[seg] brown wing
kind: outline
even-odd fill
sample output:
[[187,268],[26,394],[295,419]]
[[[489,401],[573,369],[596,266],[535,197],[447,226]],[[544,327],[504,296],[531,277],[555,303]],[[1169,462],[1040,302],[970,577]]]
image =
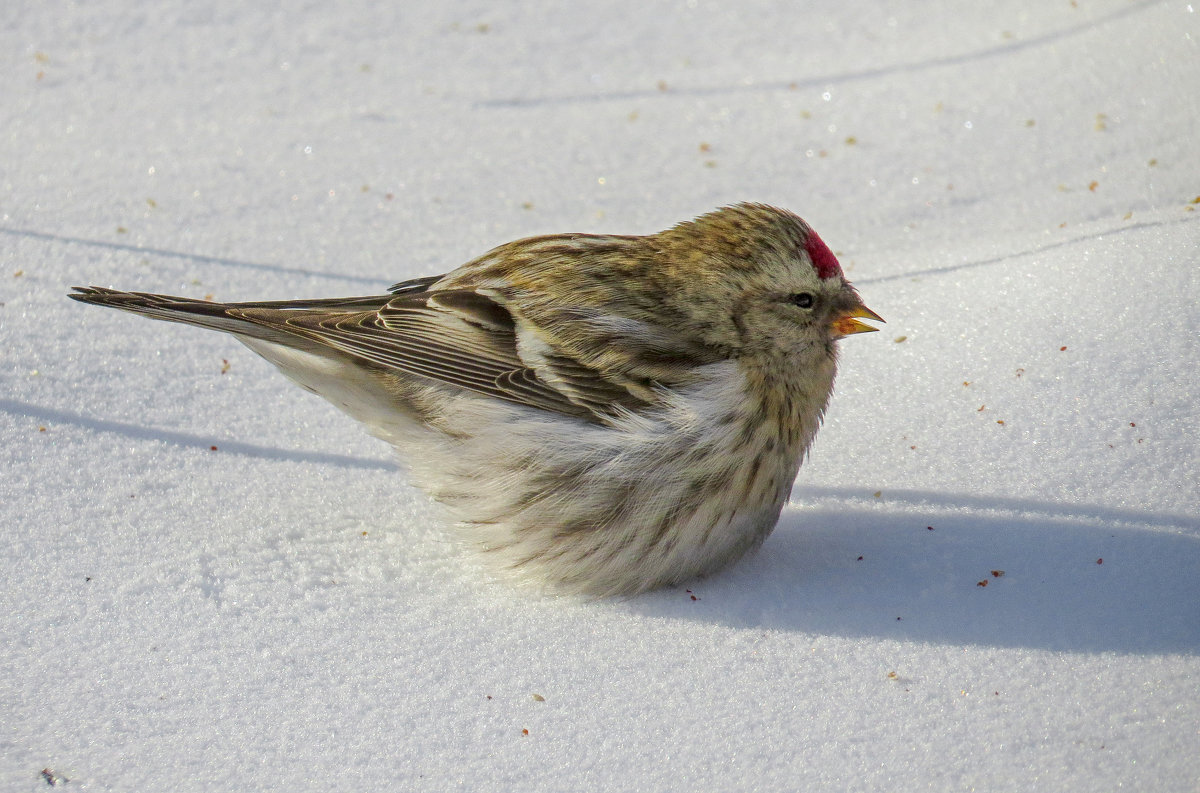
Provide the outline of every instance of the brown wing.
[[470,290],[423,291],[435,278],[406,283],[399,294],[356,298],[235,303],[223,304],[147,293],[125,292],[97,287],[79,288],[71,297],[84,302],[115,307],[154,318],[180,322],[257,338],[314,352],[329,348],[382,369],[424,378],[491,397],[603,423],[619,405],[631,408],[643,403],[626,388],[603,377],[599,372],[560,355],[549,362],[527,362],[518,354],[516,325],[510,311],[493,299]]

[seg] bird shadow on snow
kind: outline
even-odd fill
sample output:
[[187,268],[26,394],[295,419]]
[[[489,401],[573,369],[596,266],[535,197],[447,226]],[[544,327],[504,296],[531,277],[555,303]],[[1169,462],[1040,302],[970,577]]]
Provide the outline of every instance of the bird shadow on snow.
[[[796,499],[816,506],[787,508],[773,534],[758,553],[716,576],[628,600],[620,607],[649,616],[691,619],[736,627],[949,644],[1031,648],[1075,652],[1180,653],[1200,655],[1200,518],[996,497],[892,490],[880,498],[853,489],[806,487],[793,490]],[[207,448],[212,438],[121,422],[0,398],[0,411],[140,439]],[[271,459],[365,469],[394,469],[394,463],[342,455],[270,448],[223,439],[220,447],[227,452]]]
[[737,627],[935,643],[1085,652],[1200,654],[1200,520],[1179,516],[932,493],[909,493],[881,502],[863,493],[856,507],[845,491],[805,488],[806,494],[838,498],[838,505],[786,509],[774,533],[756,555],[711,578],[628,601],[626,606],[637,613],[718,623]]

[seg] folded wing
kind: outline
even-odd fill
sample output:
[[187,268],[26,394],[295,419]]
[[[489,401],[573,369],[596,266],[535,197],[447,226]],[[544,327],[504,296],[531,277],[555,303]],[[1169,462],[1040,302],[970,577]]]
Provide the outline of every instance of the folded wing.
[[191,324],[318,353],[336,352],[388,372],[406,374],[502,400],[603,423],[622,409],[635,410],[657,400],[653,381],[644,377],[630,378],[619,372],[602,372],[557,349],[539,333],[518,318],[495,296],[470,289],[427,291],[437,278],[407,282],[387,295],[354,298],[234,303],[226,304],[138,292],[125,292],[97,287],[78,288],[72,299],[114,307],[154,318]]

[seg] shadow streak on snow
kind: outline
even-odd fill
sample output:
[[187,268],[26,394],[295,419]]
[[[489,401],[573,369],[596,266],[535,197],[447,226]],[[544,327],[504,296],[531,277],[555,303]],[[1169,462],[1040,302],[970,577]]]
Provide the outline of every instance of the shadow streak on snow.
[[842,502],[858,502],[860,506],[898,504],[922,509],[947,510],[968,510],[972,509],[1024,513],[1054,520],[1068,520],[1131,525],[1136,527],[1149,526],[1195,532],[1200,538],[1200,517],[1166,513],[1155,513],[1137,510],[996,496],[973,496],[964,494],[914,490],[884,490],[878,497],[866,489],[803,486],[797,485],[792,488],[791,503],[796,507],[823,499],[835,498]]
[[187,433],[92,417],[0,397],[0,410],[13,415],[30,417],[43,422],[75,425],[95,432],[112,433],[139,440],[160,441],[181,446],[209,450],[216,444],[220,453],[228,453],[279,461],[322,464],[343,468],[395,471],[398,467],[388,462],[337,454],[280,449],[226,439],[216,439]]
[[392,280],[346,274],[332,273],[280,265],[258,263],[159,248],[148,247],[27,230],[0,227],[0,234],[39,240],[107,249],[160,257],[186,259],[219,266],[255,270],[279,274],[296,275],[357,283],[377,285],[381,293]]
[[1148,514],[1141,516],[1142,528],[1129,526],[1139,513],[1098,507],[1075,507],[1012,499],[909,493],[869,509],[843,505],[788,510],[760,552],[725,572],[687,585],[699,602],[675,589],[633,599],[623,606],[637,613],[751,628],[902,641],[1088,653],[1104,652],[1200,655],[1200,522],[1190,517]]
[[511,97],[476,101],[472,106],[477,109],[508,108],[529,108],[652,98],[668,98],[674,96],[693,97],[755,92],[789,91],[838,85],[876,78],[911,74],[944,67],[955,67],[1056,43],[1083,34],[1107,24],[1135,14],[1158,4],[1157,0],[1149,0],[1119,9],[1107,15],[1077,25],[1024,40],[1012,41],[986,49],[910,63],[893,64],[859,71],[790,80],[779,80],[752,84],[674,88],[666,91],[656,88],[544,97]]
[[938,267],[910,271],[871,278],[855,279],[856,284],[867,285],[914,278],[927,277],[983,267],[1001,263],[1020,257],[1036,255],[1052,250],[1131,231],[1197,222],[1193,217],[1129,223],[1124,225],[1049,243],[1024,250],[1007,253],[985,259]]

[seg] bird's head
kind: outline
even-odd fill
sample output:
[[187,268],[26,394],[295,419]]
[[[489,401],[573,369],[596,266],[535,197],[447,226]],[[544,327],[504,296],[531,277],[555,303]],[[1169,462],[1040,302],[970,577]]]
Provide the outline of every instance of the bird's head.
[[664,291],[664,299],[674,303],[672,312],[680,317],[680,330],[732,355],[791,359],[814,355],[833,357],[835,341],[850,334],[878,330],[862,319],[883,320],[867,308],[846,278],[833,252],[803,220],[787,211],[760,204],[741,204],[720,209],[653,236],[669,285]]

